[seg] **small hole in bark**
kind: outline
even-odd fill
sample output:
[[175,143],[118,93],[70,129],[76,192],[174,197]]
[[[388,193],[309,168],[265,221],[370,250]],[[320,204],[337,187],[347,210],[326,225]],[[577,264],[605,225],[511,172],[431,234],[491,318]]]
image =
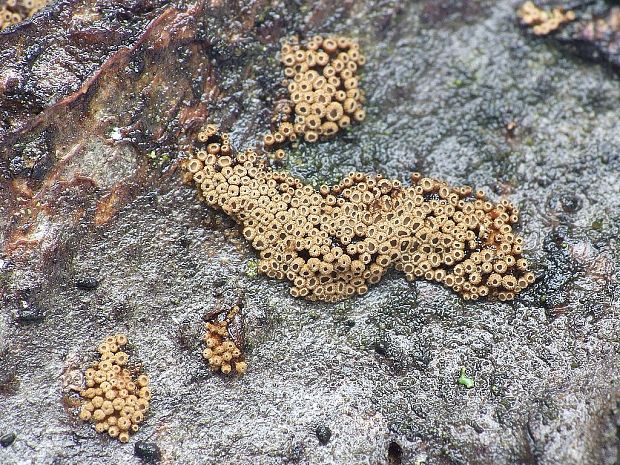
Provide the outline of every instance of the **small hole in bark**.
[[403,452],[401,446],[397,442],[393,441],[389,443],[388,452],[388,465],[400,465],[402,462],[402,458]]

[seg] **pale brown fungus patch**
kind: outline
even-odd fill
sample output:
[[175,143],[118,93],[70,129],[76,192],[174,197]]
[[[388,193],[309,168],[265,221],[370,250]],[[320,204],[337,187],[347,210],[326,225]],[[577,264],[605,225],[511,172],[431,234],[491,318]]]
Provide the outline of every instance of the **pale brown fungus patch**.
[[[284,68],[285,78],[282,85],[288,90],[288,98],[276,105],[275,114],[272,121],[273,130],[264,136],[263,145],[268,150],[280,148],[284,144],[301,138],[310,143],[329,138],[350,125],[352,121],[359,122],[363,121],[366,115],[363,106],[365,98],[360,86],[358,70],[366,61],[356,41],[344,36],[324,38],[320,36],[315,36],[302,45],[296,38],[291,39],[282,46],[280,60]],[[283,155],[279,153],[274,157],[279,160]]]
[[545,36],[555,31],[563,25],[576,19],[575,13],[570,10],[566,11],[561,8],[554,8],[549,11],[539,8],[531,1],[527,1],[518,9],[517,14],[523,24],[531,28],[532,32],[538,36]]
[[99,345],[100,360],[92,364],[84,373],[86,387],[79,392],[82,400],[79,416],[80,420],[93,422],[96,431],[101,433],[106,432],[110,437],[115,438],[124,443],[128,442],[130,434],[137,432],[149,408],[151,396],[148,377],[138,367],[132,367],[129,363],[129,355],[122,350],[128,343],[127,337],[123,334],[118,334],[107,338]]
[[399,181],[357,172],[351,173],[335,186],[322,186],[317,190],[288,174],[271,170],[252,148],[235,154],[231,149],[228,134],[218,134],[213,126],[199,133],[200,142],[185,165],[188,179],[193,181],[207,204],[228,214],[240,225],[244,236],[261,255],[257,271],[272,278],[289,280],[293,285],[289,293],[295,297],[332,302],[367,292],[369,286],[378,282],[391,266],[403,272],[407,280],[424,279],[441,283],[459,293],[468,301],[487,296],[501,300],[511,299],[535,280],[522,256],[523,239],[512,231],[518,219],[518,210],[507,200],[491,203],[482,191],[473,192],[470,187],[452,187],[444,182],[415,173],[411,176],[412,186],[404,187]]
[[30,17],[42,8],[48,3],[48,0],[5,0],[0,2],[0,30],[12,25],[20,22]]
[[213,316],[205,325],[206,333],[205,331],[204,340],[206,347],[203,351],[203,356],[208,363],[212,371],[219,372],[226,375],[231,374],[244,374],[247,369],[247,364],[243,352],[242,341],[237,340],[232,330],[235,320],[241,317],[241,310],[239,306],[234,306],[231,310],[225,313],[223,312]]

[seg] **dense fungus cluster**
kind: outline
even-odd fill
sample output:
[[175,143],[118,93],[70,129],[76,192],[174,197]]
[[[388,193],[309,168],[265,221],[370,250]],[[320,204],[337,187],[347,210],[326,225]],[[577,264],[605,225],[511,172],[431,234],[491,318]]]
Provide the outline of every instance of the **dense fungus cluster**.
[[532,32],[536,35],[542,36],[547,35],[556,30],[562,25],[575,20],[575,13],[572,11],[566,11],[561,8],[555,8],[551,11],[546,11],[537,7],[532,1],[526,1],[519,9],[517,13],[523,24],[532,27]]
[[129,439],[130,433],[137,432],[149,407],[149,403],[151,396],[148,377],[136,369],[130,369],[128,365],[128,354],[121,350],[127,343],[127,337],[122,334],[108,337],[98,348],[100,355],[100,361],[94,363],[85,373],[86,388],[79,393],[84,400],[79,415],[80,419],[94,423],[97,432],[107,432],[111,437],[117,438],[125,444]]
[[440,181],[412,174],[412,186],[405,187],[398,181],[361,173],[351,173],[335,186],[323,185],[317,190],[290,175],[270,170],[252,149],[237,153],[231,149],[228,134],[218,135],[215,126],[209,126],[198,136],[202,143],[186,163],[186,168],[207,204],[228,214],[243,227],[243,235],[260,254],[258,271],[275,279],[287,279],[292,282],[291,295],[312,300],[335,301],[366,292],[370,284],[377,283],[391,266],[403,272],[408,280],[422,278],[442,283],[469,299],[489,296],[506,301],[533,282],[534,276],[521,256],[523,239],[513,233],[512,225],[518,221],[518,211],[507,200],[495,205],[487,200],[483,192],[474,192],[468,187],[454,188]]
[[31,16],[47,4],[48,0],[0,0],[0,30],[1,30],[11,25],[18,23]]
[[[365,63],[365,58],[362,54],[357,43],[346,37],[326,37],[316,36],[303,45],[294,40],[284,44],[281,50],[281,60],[286,78],[284,84],[288,91],[288,99],[280,102],[276,107],[276,115],[273,121],[275,125],[274,132],[269,133],[263,138],[266,149],[275,148],[287,141],[293,141],[302,136],[308,142],[315,142],[321,137],[329,137],[350,125],[352,121],[362,121],[365,117],[363,92],[359,86],[358,68]],[[275,152],[275,158],[283,158],[284,151],[280,149]]]
[[224,315],[220,313],[205,324],[206,329],[204,340],[207,346],[203,352],[203,356],[213,371],[225,374],[233,373],[244,374],[247,369],[247,364],[244,359],[240,341],[235,341],[235,337],[231,332],[231,324],[236,318],[240,316],[240,306],[234,306],[231,310]]

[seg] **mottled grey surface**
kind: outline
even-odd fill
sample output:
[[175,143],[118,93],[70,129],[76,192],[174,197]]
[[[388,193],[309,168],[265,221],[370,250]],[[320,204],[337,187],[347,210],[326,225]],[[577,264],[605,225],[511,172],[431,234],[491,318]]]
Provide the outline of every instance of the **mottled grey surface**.
[[[408,283],[394,271],[364,296],[336,305],[309,303],[288,297],[288,284],[248,274],[247,262],[255,256],[229,221],[203,206],[175,173],[164,173],[156,188],[144,191],[109,223],[70,238],[63,257],[48,270],[50,285],[33,300],[45,318],[29,323],[19,318],[19,301],[0,311],[0,434],[13,431],[18,437],[10,447],[0,447],[0,465],[138,463],[133,446],[137,440],[157,442],[166,464],[545,464],[614,464],[620,462],[620,319],[620,111],[620,81],[603,67],[584,62],[522,32],[515,23],[515,1],[426,1],[418,2],[352,2],[349,16],[341,21],[323,20],[321,31],[345,32],[360,39],[368,55],[363,81],[368,97],[368,119],[336,141],[298,148],[289,158],[291,171],[313,182],[334,180],[351,170],[376,171],[405,180],[410,170],[487,190],[497,199],[504,195],[522,209],[521,230],[538,282],[511,303],[467,303],[446,288],[424,282]],[[153,382],[154,400],[143,429],[121,446],[73,417],[68,386],[94,356],[93,348],[102,337],[125,330]],[[201,359],[202,316],[210,309],[233,304],[241,294],[245,307],[248,374],[235,380],[212,375]],[[254,78],[231,73],[230,86],[238,92],[228,106],[213,111],[228,118],[236,145],[253,144],[271,105]],[[10,290],[29,278],[26,271],[0,260],[0,285]],[[130,172],[144,160],[129,154],[116,162],[117,173]],[[75,288],[77,278],[98,277],[101,285],[91,291]],[[328,444],[321,446],[314,430],[325,425],[333,432]],[[457,383],[461,366],[476,383],[470,390]],[[274,60],[265,60],[261,70],[277,78],[280,69]],[[297,21],[303,31],[306,18],[302,6]],[[505,127],[513,120],[517,127],[511,134]]]

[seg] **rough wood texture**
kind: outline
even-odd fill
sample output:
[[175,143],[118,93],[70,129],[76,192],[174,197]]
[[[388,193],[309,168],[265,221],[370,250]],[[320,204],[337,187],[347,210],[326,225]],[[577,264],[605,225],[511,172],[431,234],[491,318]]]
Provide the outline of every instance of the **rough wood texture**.
[[[403,1],[289,2],[129,2],[60,0],[18,28],[0,34],[0,435],[16,439],[0,449],[1,464],[139,463],[133,452],[180,464],[388,463],[465,464],[612,464],[618,462],[619,305],[620,170],[619,83],[615,74],[524,33],[515,19],[516,0]],[[255,276],[247,262],[254,256],[234,225],[199,202],[192,190],[182,185],[175,158],[185,148],[187,133],[208,118],[221,123],[239,148],[254,144],[266,132],[281,74],[275,55],[282,36],[339,32],[358,37],[368,57],[363,78],[368,100],[366,121],[332,142],[298,147],[288,159],[286,170],[314,184],[332,183],[351,170],[376,172],[405,181],[412,170],[459,185],[470,184],[490,192],[495,201],[505,195],[522,211],[521,232],[538,281],[512,303],[467,303],[439,285],[407,282],[389,274],[365,296],[335,305],[307,303],[287,296],[286,284]],[[95,354],[86,352],[104,336],[126,332],[152,381],[153,401],[143,428],[125,447],[112,442],[75,418],[68,388]],[[230,308],[240,298],[244,304],[247,374],[234,380],[213,376],[201,356],[202,318],[217,308]],[[475,385],[471,390],[457,383],[462,366]],[[610,4],[595,2],[603,15]]]

